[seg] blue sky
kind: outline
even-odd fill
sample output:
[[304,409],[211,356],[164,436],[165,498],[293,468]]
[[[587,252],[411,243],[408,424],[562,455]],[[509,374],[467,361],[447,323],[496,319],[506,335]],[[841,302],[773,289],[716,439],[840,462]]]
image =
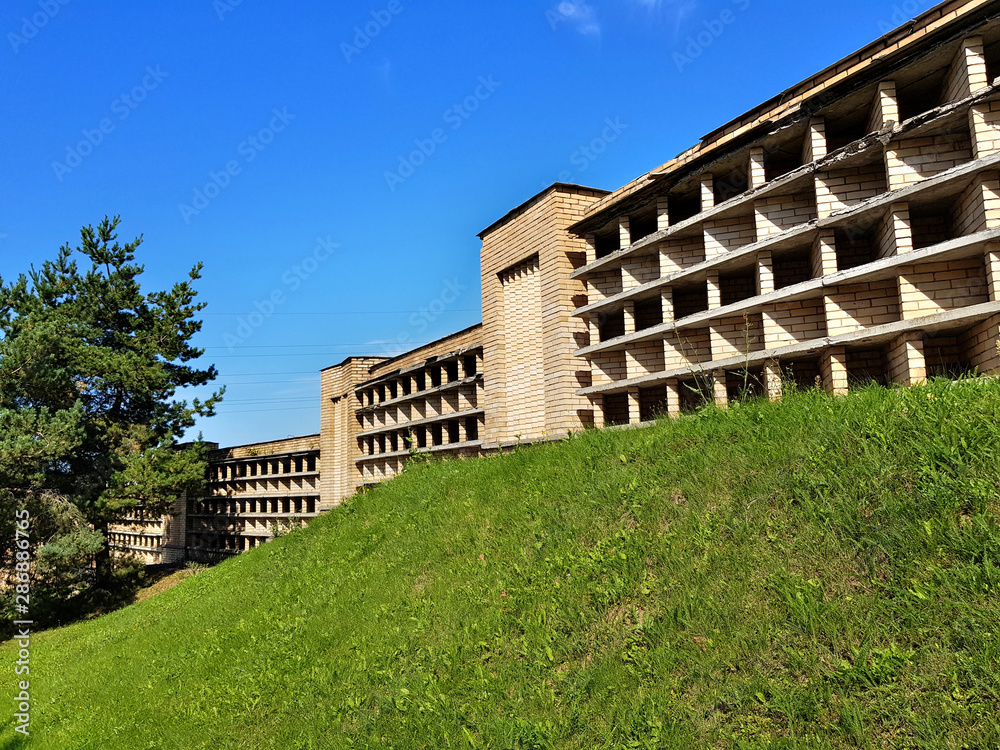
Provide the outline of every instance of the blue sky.
[[179,0],[173,3],[66,0],[8,0],[0,11],[0,82],[5,115],[0,124],[0,276],[9,279],[78,240],[80,227],[120,213],[123,239],[144,234],[145,285],[159,289],[181,279],[195,262],[206,263],[199,296],[209,303],[197,342],[218,367],[228,394],[218,416],[199,425],[206,439],[230,445],[319,431],[318,371],[351,355],[395,353],[481,321],[478,231],[557,179],[613,190],[672,157],[715,128],[932,6],[916,0],[841,0],[835,4],[765,0],[603,0],[499,3],[411,0],[264,2],[260,0]]

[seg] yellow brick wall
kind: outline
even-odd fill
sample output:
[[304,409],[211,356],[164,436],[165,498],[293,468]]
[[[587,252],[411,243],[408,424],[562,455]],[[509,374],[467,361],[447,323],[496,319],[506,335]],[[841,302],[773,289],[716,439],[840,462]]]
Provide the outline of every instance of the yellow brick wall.
[[895,322],[900,319],[900,310],[897,289],[897,283],[893,280],[863,284],[841,285],[826,297],[828,335],[834,336],[863,328]]
[[753,243],[756,238],[756,229],[753,216],[704,222],[705,237],[705,252],[706,258],[711,258]]

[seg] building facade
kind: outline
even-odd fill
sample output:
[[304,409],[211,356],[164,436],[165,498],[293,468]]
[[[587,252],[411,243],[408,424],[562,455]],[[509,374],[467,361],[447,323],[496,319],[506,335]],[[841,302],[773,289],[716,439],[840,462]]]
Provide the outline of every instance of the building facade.
[[1000,372],[1000,84],[1000,1],[944,1],[910,23],[707,135],[699,144],[613,193],[560,182],[528,200],[482,232],[483,323],[395,358],[353,357],[322,372],[319,436],[214,451],[208,497],[186,502],[171,519],[128,519],[115,542],[121,552],[132,550],[157,559],[215,559],[259,545],[284,524],[298,523],[336,506],[361,488],[393,478],[416,453],[469,458],[519,443],[555,439],[592,426],[635,424],[709,403],[721,406],[749,394],[779,399],[785,383],[817,384],[836,395],[867,381],[913,385],[936,375]]

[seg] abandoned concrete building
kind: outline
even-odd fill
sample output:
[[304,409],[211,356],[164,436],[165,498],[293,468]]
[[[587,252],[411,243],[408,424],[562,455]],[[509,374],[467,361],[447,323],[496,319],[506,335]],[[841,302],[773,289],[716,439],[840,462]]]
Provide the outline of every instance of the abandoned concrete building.
[[128,519],[115,530],[114,545],[156,562],[225,557],[269,540],[274,524],[314,517],[366,486],[395,476],[413,452],[474,457],[519,442],[538,442],[592,426],[641,423],[663,413],[674,415],[707,401],[723,406],[746,393],[779,398],[784,383],[818,384],[834,395],[867,381],[912,385],[934,375],[1000,371],[1000,81],[1000,2],[955,0],[942,3],[899,29],[705,136],[698,145],[614,192],[557,183],[511,211],[480,234],[483,323],[395,358],[356,357],[322,371],[319,435],[213,451],[208,496],[180,503],[171,519]]

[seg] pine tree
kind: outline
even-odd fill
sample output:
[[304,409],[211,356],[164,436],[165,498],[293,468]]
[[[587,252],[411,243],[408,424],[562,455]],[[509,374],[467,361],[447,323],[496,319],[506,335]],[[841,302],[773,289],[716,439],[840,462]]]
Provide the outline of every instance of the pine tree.
[[[139,285],[144,268],[134,260],[143,238],[120,246],[116,232],[120,220],[117,216],[83,228],[79,248],[62,247],[56,258],[7,285],[0,278],[0,499],[5,517],[11,504],[41,503],[46,507],[52,539],[45,540],[54,566],[62,556],[73,566],[90,551],[96,553],[92,585],[99,590],[111,586],[112,561],[107,544],[108,523],[140,508],[150,515],[164,514],[183,493],[203,490],[206,464],[203,444],[178,447],[177,440],[194,425],[197,416],[211,416],[224,391],[190,404],[176,396],[180,388],[209,385],[218,375],[213,365],[201,370],[195,364],[205,353],[189,343],[202,325],[197,315],[206,305],[195,301],[194,283],[200,278],[201,263],[191,270],[188,279],[165,291],[144,292]],[[94,532],[98,533],[99,549],[95,549]],[[0,530],[9,522],[0,518]]]

